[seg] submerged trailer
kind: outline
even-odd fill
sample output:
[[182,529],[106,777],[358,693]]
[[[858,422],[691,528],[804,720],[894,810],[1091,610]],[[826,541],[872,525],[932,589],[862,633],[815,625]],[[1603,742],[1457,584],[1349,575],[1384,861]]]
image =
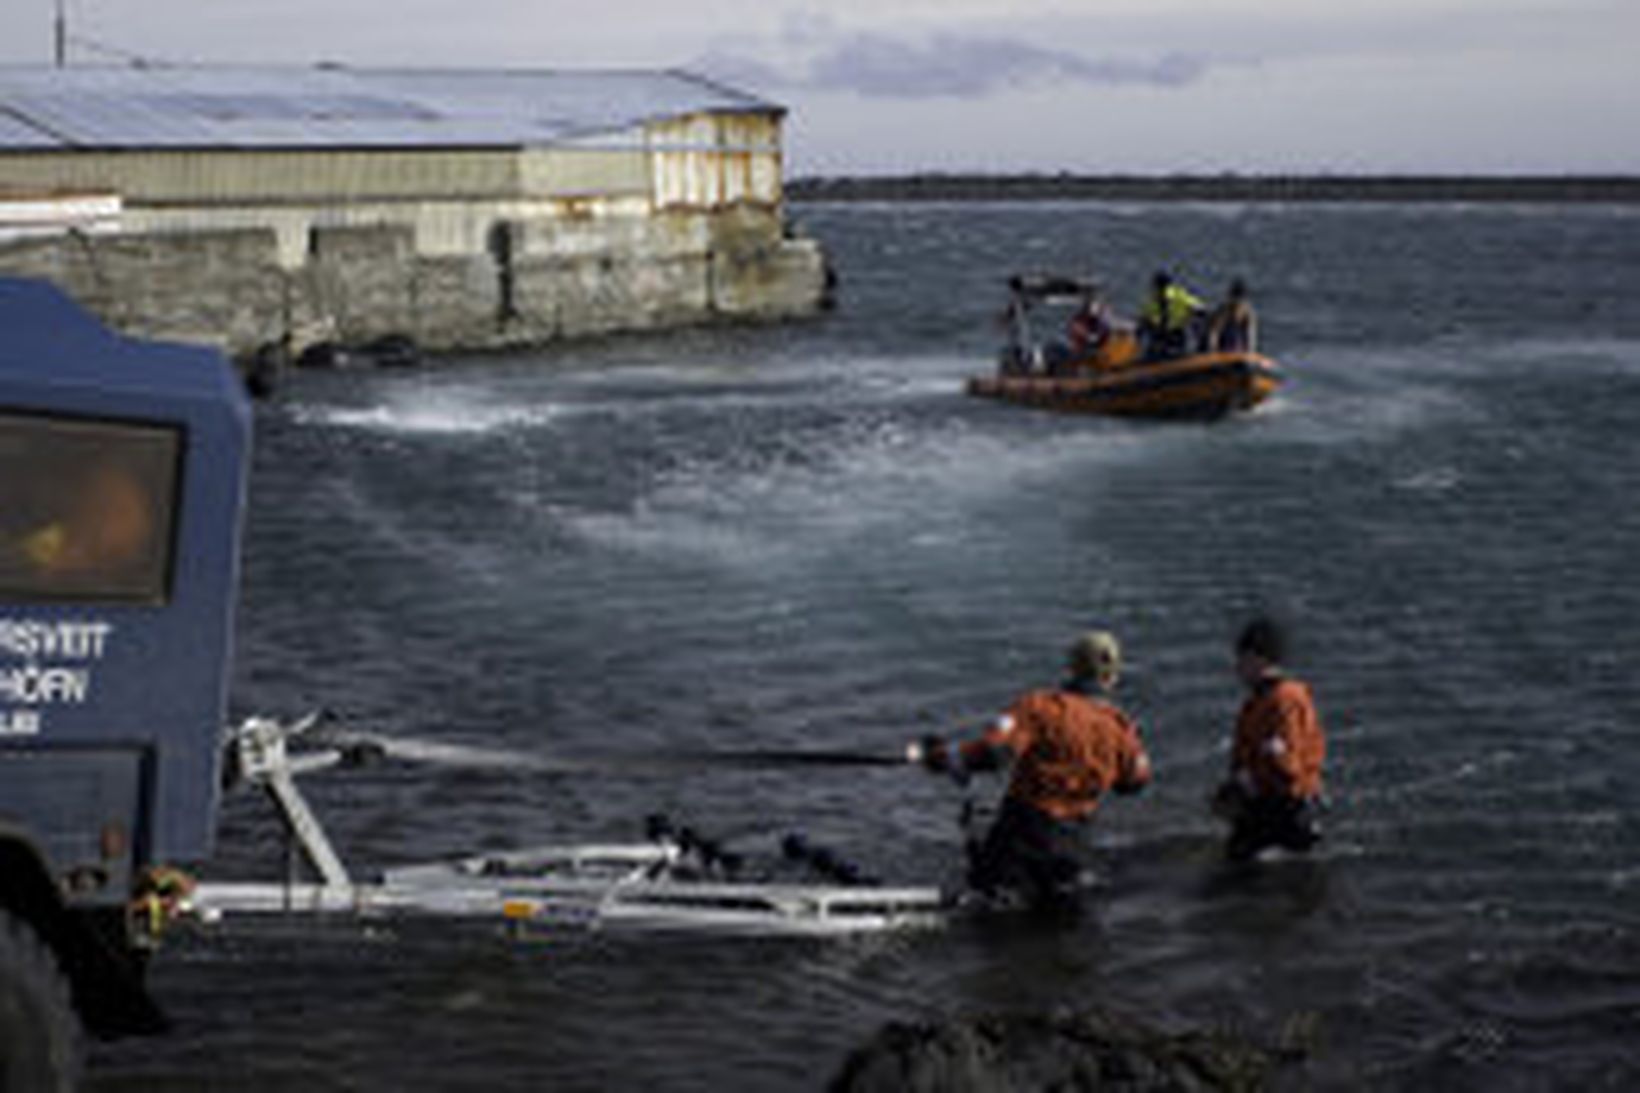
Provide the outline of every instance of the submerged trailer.
[[648,817],[642,841],[552,845],[393,868],[368,881],[355,880],[296,784],[299,775],[378,758],[377,741],[291,749],[320,720],[313,716],[289,724],[266,718],[248,718],[230,736],[229,769],[232,781],[260,788],[267,794],[313,880],[202,881],[187,899],[185,912],[207,925],[238,917],[299,916],[379,918],[437,916],[493,921],[517,932],[564,929],[709,934],[721,936],[830,937],[943,925],[955,902],[937,886],[883,886],[834,853],[791,834],[762,856],[732,850],[659,816]]
[[251,417],[242,383],[226,358],[213,350],[118,337],[57,289],[41,282],[0,277],[0,640],[0,1087],[63,1090],[73,1084],[80,1026],[102,1036],[158,1030],[165,1022],[143,986],[144,949],[128,912],[155,865],[204,859],[213,836]]

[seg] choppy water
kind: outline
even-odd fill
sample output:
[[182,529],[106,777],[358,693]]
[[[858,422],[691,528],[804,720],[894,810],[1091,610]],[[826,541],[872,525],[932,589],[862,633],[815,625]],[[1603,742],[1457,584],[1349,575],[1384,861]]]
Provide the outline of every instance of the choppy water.
[[[173,1037],[97,1049],[93,1090],[816,1089],[883,1020],[1018,1006],[1112,1004],[1169,1024],[1231,1027],[1266,1041],[1303,1026],[1317,1052],[1293,1083],[1328,1088],[1625,1089],[1640,1080],[1640,684],[1636,683],[1640,461],[1640,213],[1617,208],[915,206],[798,208],[841,273],[841,308],[817,324],[636,338],[397,374],[304,374],[260,414],[234,701],[239,712],[335,707],[379,732],[533,753],[574,746],[891,747],[912,734],[970,726],[1025,686],[1051,681],[1067,637],[1092,624],[1119,631],[1135,663],[1126,698],[1145,723],[1160,777],[1148,796],[1109,803],[1099,821],[1112,884],[1095,920],[1071,932],[977,929],[823,944],[566,937],[515,945],[483,931],[261,931],[166,951],[152,982],[182,1027]],[[572,778],[434,766],[316,779],[310,792],[355,869],[530,842],[628,836],[657,808],[718,832],[766,824],[804,828],[897,880],[940,880],[956,863],[958,790],[910,770]],[[1207,293],[1244,274],[1261,306],[1266,346],[1292,374],[1278,401],[1248,418],[1203,427],[1060,418],[964,399],[962,377],[990,362],[1001,276],[1018,269],[1097,270],[1128,304],[1152,268],[1165,261]],[[1332,739],[1333,838],[1320,861],[1225,885],[1202,799],[1220,773],[1237,694],[1225,645],[1244,614],[1265,607],[1292,619]],[[280,868],[279,842],[258,800],[225,809],[218,872],[267,875]]]

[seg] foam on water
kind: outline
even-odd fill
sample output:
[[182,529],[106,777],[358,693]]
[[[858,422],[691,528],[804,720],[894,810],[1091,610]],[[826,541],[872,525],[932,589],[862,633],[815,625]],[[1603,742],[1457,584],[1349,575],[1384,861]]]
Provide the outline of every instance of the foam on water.
[[512,405],[493,402],[493,393],[481,388],[432,388],[395,394],[390,400],[369,406],[349,407],[295,403],[287,410],[297,424],[392,434],[443,436],[478,436],[510,429],[536,427],[549,423],[564,412],[555,405]]
[[1069,469],[1090,484],[1175,443],[1177,438],[1071,426],[1050,440],[1016,435],[1010,416],[990,422],[944,417],[912,423],[864,413],[829,424],[823,448],[798,442],[776,444],[759,451],[732,449],[705,452],[665,468],[625,512],[581,511],[557,505],[553,515],[587,541],[626,549],[691,554],[739,566],[829,550],[864,532],[910,529],[907,543],[928,545],[970,534],[973,507],[1025,491],[1048,489]]

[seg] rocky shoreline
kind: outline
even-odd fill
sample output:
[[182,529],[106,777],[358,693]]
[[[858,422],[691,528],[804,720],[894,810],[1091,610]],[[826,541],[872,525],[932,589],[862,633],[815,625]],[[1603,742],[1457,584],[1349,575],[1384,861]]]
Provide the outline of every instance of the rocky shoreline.
[[1564,203],[1640,203],[1640,176],[1388,176],[1304,175],[1079,175],[1066,173],[1009,175],[927,173],[896,176],[795,177],[786,184],[786,199],[795,202],[904,201],[1002,201],[1073,200],[1141,202],[1391,202]]
[[1310,1052],[1312,1029],[1287,1030],[1283,1043],[1266,1049],[1225,1033],[1199,1031],[1167,1032],[1120,1013],[1094,1008],[1043,1013],[990,1014],[931,1023],[895,1021],[850,1055],[828,1086],[830,1093],[1024,1093],[1045,1090],[1086,1091],[1108,1090],[1195,1093],[1226,1091],[1246,1093],[1267,1088],[1279,1070],[1300,1063]]

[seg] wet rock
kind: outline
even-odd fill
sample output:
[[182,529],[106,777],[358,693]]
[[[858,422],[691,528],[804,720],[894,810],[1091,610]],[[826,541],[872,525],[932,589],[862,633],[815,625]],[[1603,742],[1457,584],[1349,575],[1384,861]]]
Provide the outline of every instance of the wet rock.
[[376,366],[387,368],[401,368],[415,366],[421,362],[421,351],[415,340],[404,334],[388,334],[374,339],[362,347],[363,354]]
[[270,399],[277,391],[282,381],[282,375],[289,365],[288,352],[280,343],[268,343],[261,346],[247,359],[241,362],[240,371],[247,393],[254,399]]
[[834,1093],[1021,1093],[1033,1091],[1247,1091],[1263,1089],[1277,1061],[1263,1050],[1221,1034],[1200,1032],[1164,1033],[1116,1013],[1085,1010],[1047,1014],[986,1015],[939,1023],[891,1023],[849,1057],[828,1088]]

